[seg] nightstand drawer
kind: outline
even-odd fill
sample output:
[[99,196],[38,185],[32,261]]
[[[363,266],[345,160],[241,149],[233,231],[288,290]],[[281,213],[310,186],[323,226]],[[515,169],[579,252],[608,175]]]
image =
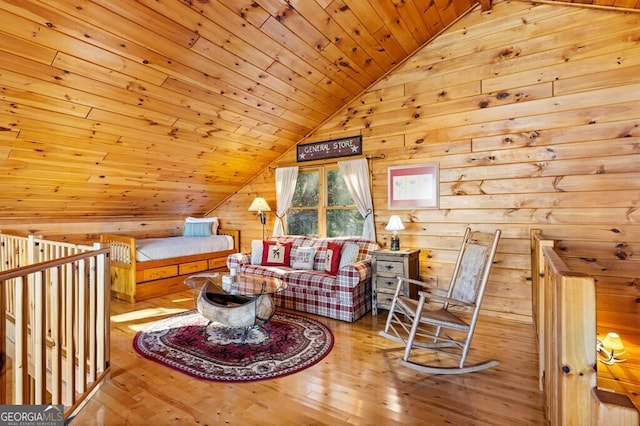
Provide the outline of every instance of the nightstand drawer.
[[394,293],[397,285],[397,279],[394,277],[389,277],[377,276],[376,279],[375,285],[378,292],[383,292]]
[[390,276],[404,275],[405,272],[404,263],[395,261],[378,260],[376,263],[376,270],[377,274],[392,275]]
[[378,292],[376,298],[377,302],[377,306],[378,308],[389,309],[392,303],[394,297],[394,293],[384,293]]

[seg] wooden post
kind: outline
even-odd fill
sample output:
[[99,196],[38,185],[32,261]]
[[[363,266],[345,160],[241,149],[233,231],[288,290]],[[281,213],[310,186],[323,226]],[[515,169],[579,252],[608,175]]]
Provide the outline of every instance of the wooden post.
[[46,274],[46,271],[42,271],[34,273],[32,300],[34,315],[34,321],[31,328],[33,347],[32,361],[34,366],[33,374],[34,380],[35,404],[46,404],[46,388],[47,376],[46,363],[47,347],[46,332],[47,328],[46,323],[46,308],[48,292],[46,291],[48,285],[43,278]]
[[536,332],[538,347],[539,390],[543,391],[544,387],[545,351],[545,314],[546,310],[545,301],[545,291],[547,278],[544,273],[545,263],[542,247],[554,247],[554,241],[542,239],[541,229],[531,229],[531,252],[532,256],[531,263],[532,287],[532,315]]
[[560,375],[559,386],[559,424],[566,425],[579,425],[592,424],[591,415],[591,395],[590,390],[596,387],[597,379],[595,367],[596,359],[595,282],[593,277],[576,273],[567,274],[562,272],[557,283],[559,293],[558,338],[558,347],[560,351],[557,368]]

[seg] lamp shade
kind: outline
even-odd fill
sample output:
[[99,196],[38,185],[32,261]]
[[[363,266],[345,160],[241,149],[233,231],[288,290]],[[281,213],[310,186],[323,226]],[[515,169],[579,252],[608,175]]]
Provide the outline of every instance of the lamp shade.
[[625,349],[622,340],[618,334],[610,331],[604,339],[603,338],[602,344],[605,349],[609,351],[613,351],[614,354],[619,354],[624,353]]
[[385,229],[389,231],[397,231],[404,230],[405,228],[400,217],[397,215],[394,215],[390,216],[389,221]]
[[256,211],[260,212],[267,211],[271,211],[271,210],[265,199],[262,197],[256,197],[253,201],[248,210],[249,211]]

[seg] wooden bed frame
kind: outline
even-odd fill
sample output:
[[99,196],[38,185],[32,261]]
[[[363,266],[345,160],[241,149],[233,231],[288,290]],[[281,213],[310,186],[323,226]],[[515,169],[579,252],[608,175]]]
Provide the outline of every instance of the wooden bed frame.
[[226,259],[228,255],[240,251],[240,231],[218,229],[218,235],[230,235],[234,241],[234,249],[165,259],[141,262],[136,262],[136,239],[128,236],[106,234],[100,235],[100,242],[109,244],[111,248],[110,262],[111,290],[112,296],[132,303],[185,290],[184,279],[191,274],[209,271],[226,271]]

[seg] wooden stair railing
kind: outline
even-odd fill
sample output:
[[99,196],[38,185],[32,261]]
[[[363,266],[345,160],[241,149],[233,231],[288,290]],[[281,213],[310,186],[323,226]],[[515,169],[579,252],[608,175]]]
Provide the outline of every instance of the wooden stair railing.
[[[66,419],[78,409],[86,399],[110,372],[109,351],[110,328],[109,315],[110,292],[108,262],[109,248],[96,248],[61,258],[31,265],[25,265],[0,273],[0,363],[0,404],[63,404]],[[15,252],[0,251],[0,264],[11,264],[8,254],[18,254],[15,248],[31,250],[11,239],[11,249]],[[56,257],[70,248],[65,243],[59,248],[52,242],[43,246],[53,248],[45,251],[44,257]]]
[[544,394],[546,418],[550,425],[640,425],[640,414],[627,396],[597,389],[596,354],[596,299],[594,278],[585,274],[570,271],[554,249],[554,241],[542,238],[541,230],[532,230],[531,236],[532,270],[532,293],[533,315],[537,338],[540,381],[540,389]]

